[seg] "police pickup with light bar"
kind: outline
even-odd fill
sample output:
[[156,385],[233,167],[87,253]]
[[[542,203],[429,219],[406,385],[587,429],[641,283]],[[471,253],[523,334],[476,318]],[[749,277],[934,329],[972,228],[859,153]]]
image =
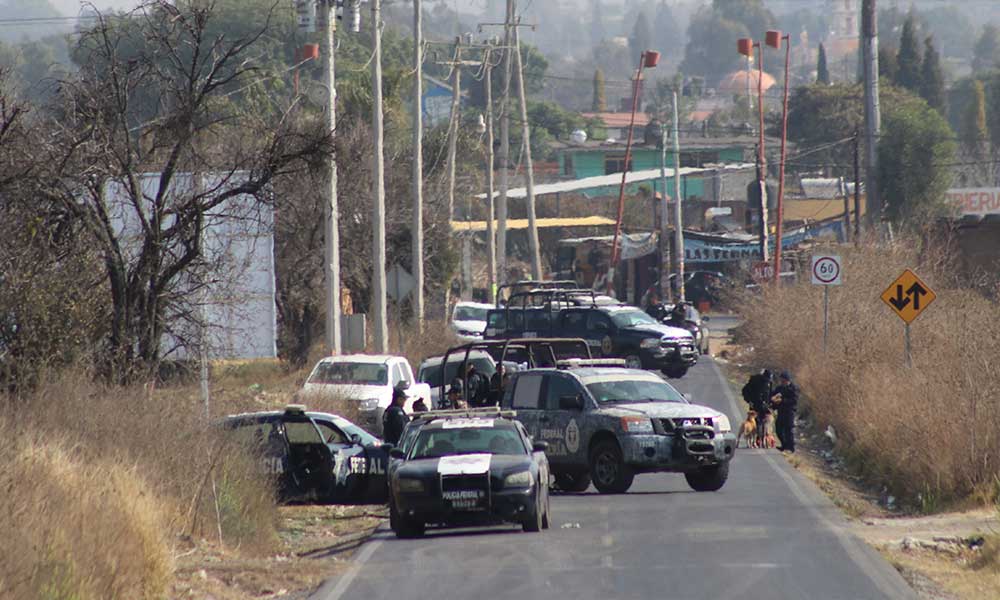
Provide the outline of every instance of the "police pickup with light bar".
[[628,490],[636,474],[655,472],[683,472],[690,487],[697,491],[716,491],[725,484],[736,445],[736,438],[726,415],[708,407],[692,404],[683,395],[657,375],[643,370],[601,365],[596,361],[569,361],[554,369],[531,369],[515,374],[502,399],[501,408],[517,410],[517,418],[534,440],[548,443],[546,452],[557,488],[567,491],[585,491],[592,482],[601,493],[622,493]]

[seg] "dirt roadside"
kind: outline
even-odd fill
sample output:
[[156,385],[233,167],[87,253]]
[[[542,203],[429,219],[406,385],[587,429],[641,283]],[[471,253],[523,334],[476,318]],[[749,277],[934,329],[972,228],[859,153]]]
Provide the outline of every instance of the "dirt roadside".
[[178,546],[175,577],[168,596],[173,599],[223,600],[270,599],[304,600],[325,580],[346,568],[354,552],[387,517],[387,510],[380,506],[303,506],[284,506],[280,510],[279,540],[272,551],[264,555],[239,548],[232,548],[216,543],[181,541]]
[[[1000,534],[1000,510],[989,508],[949,511],[926,515],[908,512],[897,505],[896,499],[868,485],[849,471],[835,450],[836,431],[829,432],[820,424],[806,420],[797,422],[797,453],[783,456],[789,463],[813,481],[847,515],[853,533],[879,551],[904,576],[922,600],[940,600],[1000,598],[1000,572],[985,564],[982,556],[987,536]],[[720,363],[735,393],[739,393],[748,376],[754,371],[752,351],[733,344],[726,335],[717,335],[712,338],[712,353]]]

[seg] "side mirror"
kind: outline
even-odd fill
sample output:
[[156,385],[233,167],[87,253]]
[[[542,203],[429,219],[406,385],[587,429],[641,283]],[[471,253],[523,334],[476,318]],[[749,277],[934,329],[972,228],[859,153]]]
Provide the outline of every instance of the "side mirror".
[[396,447],[392,444],[386,443],[379,445],[379,448],[387,453],[389,453]]
[[402,460],[405,459],[405,454],[402,450],[397,448],[394,448],[389,451],[390,458],[398,459]]
[[549,447],[549,443],[545,441],[533,441],[532,448],[533,452],[546,452]]
[[584,407],[583,395],[577,394],[573,395],[563,396],[559,398],[559,408],[562,410],[573,410],[582,411]]
[[352,443],[357,445],[361,445],[362,441],[362,439],[360,435],[356,433],[350,435],[350,439]]

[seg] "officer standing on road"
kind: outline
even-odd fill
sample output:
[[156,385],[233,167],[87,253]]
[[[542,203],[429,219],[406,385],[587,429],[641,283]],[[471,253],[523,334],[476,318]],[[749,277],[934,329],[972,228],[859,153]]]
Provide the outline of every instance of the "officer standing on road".
[[393,390],[392,402],[389,407],[384,411],[382,419],[383,431],[383,437],[386,443],[394,445],[398,443],[404,428],[408,421],[408,417],[405,411],[404,406],[406,399],[405,391],[398,387]]
[[786,370],[779,375],[779,385],[771,392],[774,396],[773,401],[777,409],[776,429],[781,446],[780,450],[795,453],[794,424],[799,393],[799,389],[791,380],[791,376]]
[[771,413],[772,379],[771,370],[765,369],[762,372],[752,375],[742,389],[743,398],[756,413],[757,425],[757,435],[759,439],[763,439],[768,417]]
[[652,292],[649,296],[649,301],[645,309],[646,313],[660,323],[667,315],[667,311],[660,298],[656,292]]

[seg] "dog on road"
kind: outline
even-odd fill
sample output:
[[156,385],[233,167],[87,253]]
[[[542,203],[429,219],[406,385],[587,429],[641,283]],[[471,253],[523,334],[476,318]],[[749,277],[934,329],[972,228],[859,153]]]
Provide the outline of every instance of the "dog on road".
[[737,440],[737,449],[741,439],[746,440],[747,448],[754,448],[758,447],[757,428],[756,420],[758,415],[752,408],[748,412],[746,420],[742,423]]

